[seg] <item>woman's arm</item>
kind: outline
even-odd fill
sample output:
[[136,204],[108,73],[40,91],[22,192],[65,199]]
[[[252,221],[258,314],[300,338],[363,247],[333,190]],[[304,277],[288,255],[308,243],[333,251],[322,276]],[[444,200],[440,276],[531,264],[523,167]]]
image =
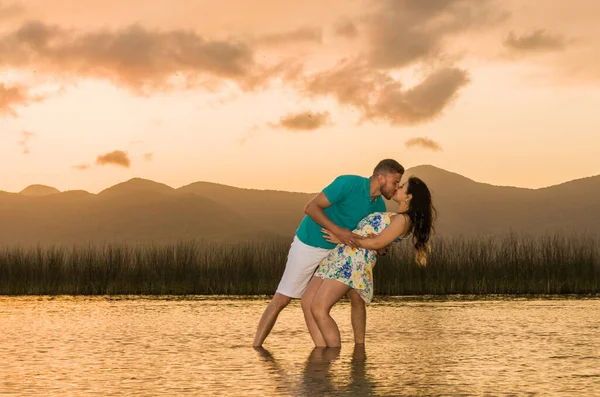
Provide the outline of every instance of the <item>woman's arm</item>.
[[396,239],[404,234],[407,227],[406,217],[402,215],[395,215],[392,220],[389,226],[384,229],[380,234],[373,237],[358,239],[357,244],[358,247],[372,250],[379,250],[390,245]]
[[[406,228],[406,217],[402,215],[395,215],[392,220],[389,226],[383,230],[383,232],[378,235],[373,234],[368,237],[364,237],[357,235],[356,242],[357,240],[357,247],[373,250],[381,251],[388,246],[397,238],[405,233]],[[340,240],[330,231],[324,228],[323,227],[324,238],[328,241],[335,244],[339,244]]]
[[[321,231],[325,240],[331,243],[337,244],[341,243],[340,239],[335,236],[331,231],[325,228],[322,228]],[[377,250],[377,254],[381,256],[386,256],[389,252],[389,245],[385,247]],[[363,239],[365,238],[357,234],[356,237],[358,239]],[[372,234],[367,237],[373,237],[377,236],[376,234]]]

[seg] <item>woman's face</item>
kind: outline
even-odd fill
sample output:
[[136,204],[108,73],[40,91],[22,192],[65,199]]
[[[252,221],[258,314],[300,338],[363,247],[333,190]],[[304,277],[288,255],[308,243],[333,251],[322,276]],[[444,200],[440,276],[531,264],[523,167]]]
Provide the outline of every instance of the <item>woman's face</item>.
[[407,198],[407,194],[408,182],[404,182],[398,189],[392,199],[398,203],[400,204],[406,201]]

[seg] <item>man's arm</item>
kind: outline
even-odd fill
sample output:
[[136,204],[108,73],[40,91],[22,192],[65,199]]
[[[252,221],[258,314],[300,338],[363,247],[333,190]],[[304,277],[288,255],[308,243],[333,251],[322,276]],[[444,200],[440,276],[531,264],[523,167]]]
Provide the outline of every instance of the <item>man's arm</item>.
[[324,228],[329,230],[344,244],[354,247],[356,244],[356,235],[352,233],[349,229],[341,228],[329,219],[329,217],[325,214],[324,209],[330,207],[331,203],[325,194],[321,192],[310,201],[305,207],[304,212],[316,223]]

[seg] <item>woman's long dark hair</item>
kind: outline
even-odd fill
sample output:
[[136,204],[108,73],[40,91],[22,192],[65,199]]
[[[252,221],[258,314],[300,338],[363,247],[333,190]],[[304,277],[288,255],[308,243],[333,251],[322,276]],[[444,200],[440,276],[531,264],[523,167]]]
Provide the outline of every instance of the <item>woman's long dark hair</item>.
[[430,191],[425,183],[420,179],[416,177],[410,177],[408,180],[407,193],[412,195],[408,209],[405,213],[409,216],[411,223],[411,231],[413,235],[413,241],[416,252],[416,262],[425,267],[427,263],[427,253],[430,247],[429,240],[435,229],[433,225],[436,217],[436,211],[433,205]]

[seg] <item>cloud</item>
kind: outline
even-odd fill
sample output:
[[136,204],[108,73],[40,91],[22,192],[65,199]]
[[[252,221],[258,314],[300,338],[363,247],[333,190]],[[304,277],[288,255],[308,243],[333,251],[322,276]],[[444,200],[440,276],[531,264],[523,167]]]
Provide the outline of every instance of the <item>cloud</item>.
[[23,14],[26,8],[19,2],[14,1],[10,3],[5,3],[7,2],[0,1],[0,21],[15,17]]
[[435,151],[442,151],[442,148],[440,144],[426,137],[416,137],[410,139],[405,142],[405,146],[408,148],[419,147],[430,150]]
[[0,67],[26,68],[35,67],[38,72],[62,75],[106,79],[116,85],[128,88],[138,93],[172,88],[176,79],[183,80],[187,86],[205,86],[226,80],[240,83],[247,88],[261,82],[260,78],[269,78],[272,69],[257,66],[253,59],[253,49],[243,42],[231,40],[209,40],[190,30],[175,30],[165,31],[148,29],[138,25],[133,25],[121,29],[80,32],[42,23],[38,21],[29,21],[16,30],[0,37]]
[[[114,151],[104,154],[97,156],[95,163],[96,166],[110,165],[114,165],[121,166],[126,168],[130,168],[131,162],[128,152],[120,150],[114,150]],[[93,165],[87,163],[72,166],[73,169],[82,171],[91,168]],[[153,153],[149,152],[145,152],[142,156],[145,161],[153,161]],[[131,143],[134,144],[139,142],[144,143],[141,141],[136,141]]]
[[369,47],[368,59],[371,66],[379,68],[395,68],[408,66],[414,63],[439,57],[443,52],[445,40],[450,37],[468,31],[485,28],[506,20],[509,14],[500,10],[492,0],[440,0],[434,1],[412,0],[385,0],[377,3],[379,6],[375,12],[365,18],[363,22]]
[[116,150],[114,151],[103,155],[99,155],[96,160],[96,165],[106,165],[111,164],[120,166],[128,168],[130,167],[131,162],[128,156],[128,153],[120,150]]
[[467,71],[456,68],[443,68],[429,74],[416,86],[406,89],[401,83],[385,73],[378,71],[359,61],[344,61],[332,70],[316,74],[307,78],[304,82],[304,91],[310,95],[319,96],[325,95],[335,97],[340,104],[352,106],[361,112],[364,120],[384,120],[393,125],[415,125],[437,118],[457,95],[459,90],[469,82]]
[[512,30],[507,36],[503,42],[504,46],[514,51],[521,52],[536,52],[561,51],[565,49],[569,40],[560,35],[550,33],[543,29],[538,29],[530,33],[519,36],[517,36]]
[[310,112],[306,111],[301,113],[289,114],[281,118],[279,123],[274,124],[270,123],[271,127],[277,128],[281,128],[293,131],[310,131],[318,129],[326,125],[330,122],[330,112]]
[[17,114],[14,108],[16,106],[26,106],[33,102],[42,101],[42,97],[31,95],[27,87],[20,85],[8,86],[3,83],[0,83],[0,115],[17,117]]
[[349,39],[354,39],[359,35],[359,31],[356,23],[350,20],[340,20],[334,27],[334,33],[339,36]]
[[[266,123],[266,127],[276,129],[284,129],[295,132],[302,131],[312,131],[330,124],[330,113],[326,111],[322,112],[307,112],[293,113],[288,114],[280,118],[279,122],[275,123]],[[258,124],[254,124],[243,134],[239,138],[237,142],[238,145],[243,146],[249,141],[257,137],[264,129]]]
[[295,44],[301,42],[305,42],[322,43],[322,30],[317,28],[303,27],[291,31],[276,33],[265,35],[257,39],[257,43],[268,46],[277,46],[289,44]]
[[[335,34],[350,38],[356,37],[364,32],[367,47],[354,58],[344,59],[331,69],[298,78],[297,85],[302,92],[311,96],[333,96],[341,104],[353,107],[361,113],[362,120],[383,120],[394,126],[408,126],[427,122],[439,117],[458,95],[460,89],[470,83],[467,70],[452,66],[445,60],[449,39],[468,32],[483,30],[506,20],[509,14],[499,8],[495,0],[438,0],[434,2],[417,0],[383,0],[376,3],[372,11],[362,18],[340,20],[334,28]],[[412,87],[407,86],[392,76],[392,69],[400,69],[418,64],[422,70],[433,70],[424,76],[421,82]]]
[[21,146],[23,150],[23,154],[28,154],[30,153],[30,149],[28,144],[30,139],[36,136],[36,134],[25,130],[21,132],[21,140],[19,141],[19,145]]

